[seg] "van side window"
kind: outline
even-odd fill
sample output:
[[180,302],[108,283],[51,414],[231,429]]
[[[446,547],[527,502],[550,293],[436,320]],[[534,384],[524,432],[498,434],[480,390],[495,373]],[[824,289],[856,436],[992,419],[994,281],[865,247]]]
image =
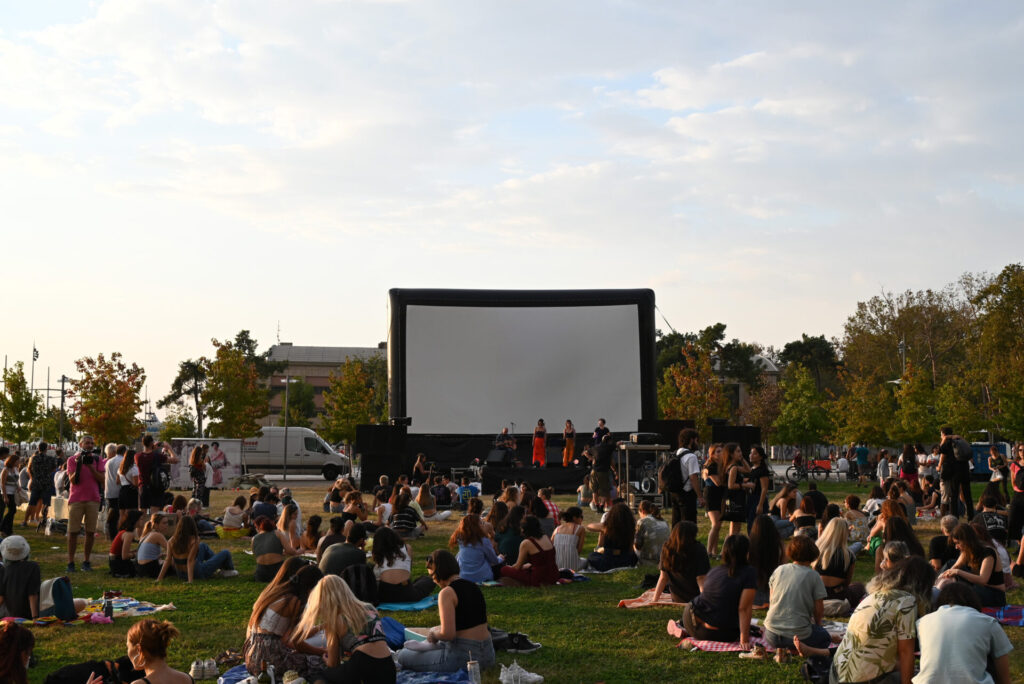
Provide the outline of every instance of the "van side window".
[[307,451],[316,452],[320,452],[318,440],[312,437],[304,437],[304,449]]

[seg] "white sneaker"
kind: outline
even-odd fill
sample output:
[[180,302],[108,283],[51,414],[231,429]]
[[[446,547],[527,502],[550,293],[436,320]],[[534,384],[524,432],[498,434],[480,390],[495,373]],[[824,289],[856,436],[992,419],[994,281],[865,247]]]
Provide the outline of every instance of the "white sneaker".
[[202,680],[206,678],[204,661],[199,660],[195,660],[191,665],[189,672],[189,675],[195,680]]
[[221,577],[226,578],[235,577],[239,575],[239,571],[231,569],[233,570],[221,570]]
[[204,669],[205,675],[204,679],[216,679],[220,676],[216,662],[213,658],[209,658],[204,663]]

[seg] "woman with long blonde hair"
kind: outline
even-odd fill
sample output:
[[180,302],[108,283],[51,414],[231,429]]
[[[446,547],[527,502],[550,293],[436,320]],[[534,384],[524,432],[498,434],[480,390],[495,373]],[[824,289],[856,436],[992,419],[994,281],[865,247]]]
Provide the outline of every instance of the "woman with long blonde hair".
[[[379,616],[372,605],[358,600],[345,581],[335,575],[325,575],[310,594],[301,618],[295,629],[295,640],[305,640],[322,630],[327,644],[325,660],[328,668],[315,678],[314,684],[358,684],[393,684],[396,679],[395,665],[385,639]],[[341,662],[343,652],[352,652],[348,661]]]
[[725,452],[721,443],[713,443],[708,447],[707,458],[702,475],[705,483],[704,491],[707,515],[711,523],[711,528],[708,535],[707,550],[710,557],[715,558],[718,554],[718,540],[723,520],[723,500],[727,471],[725,460]]
[[295,520],[298,514],[298,507],[293,503],[289,503],[283,507],[283,509],[277,521],[277,529],[287,535],[290,544],[293,548],[297,549],[301,548],[301,540],[295,530]]
[[812,564],[812,568],[820,574],[829,599],[846,599],[853,609],[865,595],[864,584],[852,582],[855,564],[855,556],[848,547],[849,535],[849,523],[842,517],[829,521],[816,543],[819,550],[819,556]]
[[298,557],[290,557],[282,566],[271,582],[266,586],[255,601],[247,628],[243,651],[245,663],[250,672],[258,672],[267,665],[273,665],[278,672],[283,674],[286,670],[295,670],[305,677],[323,670],[324,650],[312,646],[301,639],[294,639],[299,621],[312,592],[323,576],[319,568]]

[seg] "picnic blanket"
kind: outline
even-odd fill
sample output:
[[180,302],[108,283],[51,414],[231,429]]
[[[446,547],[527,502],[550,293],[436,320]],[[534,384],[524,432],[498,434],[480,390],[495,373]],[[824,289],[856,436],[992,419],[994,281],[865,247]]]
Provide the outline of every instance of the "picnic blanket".
[[623,608],[640,608],[654,606],[664,607],[665,606],[672,606],[682,608],[688,604],[673,602],[670,592],[664,591],[658,599],[654,601],[654,589],[649,589],[636,598],[626,599],[619,600],[618,607]]
[[396,678],[396,684],[468,684],[470,680],[465,669],[450,673],[399,671]]
[[422,611],[436,606],[438,602],[438,596],[435,594],[413,603],[382,603],[377,606],[377,610],[388,611]]
[[[739,642],[723,642],[695,640],[685,636],[677,645],[677,648],[684,648],[693,651],[718,652],[737,652],[745,650]],[[763,638],[752,636],[750,640],[753,645],[757,645],[764,646],[767,652],[774,652],[774,647],[770,646]]]
[[1024,606],[1020,605],[1008,605],[1001,608],[982,608],[983,612],[988,615],[993,617],[1003,625],[1008,626],[1024,626]]
[[[12,622],[34,626],[47,626],[59,623],[68,626],[88,624],[109,624],[110,620],[103,616],[103,599],[90,600],[90,601],[76,619],[64,623],[56,617],[42,617],[36,620],[14,617],[3,618],[2,621]],[[127,617],[135,617],[168,610],[177,610],[173,603],[158,605],[148,602],[139,601],[129,596],[112,599],[114,611],[114,618]]]

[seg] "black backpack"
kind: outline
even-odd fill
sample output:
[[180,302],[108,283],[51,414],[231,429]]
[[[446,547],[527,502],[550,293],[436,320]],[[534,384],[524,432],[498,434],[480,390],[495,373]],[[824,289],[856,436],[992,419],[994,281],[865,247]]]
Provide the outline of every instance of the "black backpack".
[[682,475],[681,466],[681,461],[682,455],[693,452],[687,449],[681,454],[669,458],[659,471],[658,475],[659,485],[659,489],[661,493],[673,493],[677,494],[683,492],[685,483]]
[[958,461],[964,462],[973,460],[973,451],[970,444],[960,437],[953,440],[953,447],[955,456]]
[[348,585],[356,597],[360,600],[375,606],[379,604],[377,580],[372,569],[365,563],[359,563],[344,568],[341,573],[341,577]]
[[152,452],[153,460],[150,472],[148,487],[152,494],[162,494],[167,488],[169,484],[169,478],[162,466],[160,454],[156,452]]

